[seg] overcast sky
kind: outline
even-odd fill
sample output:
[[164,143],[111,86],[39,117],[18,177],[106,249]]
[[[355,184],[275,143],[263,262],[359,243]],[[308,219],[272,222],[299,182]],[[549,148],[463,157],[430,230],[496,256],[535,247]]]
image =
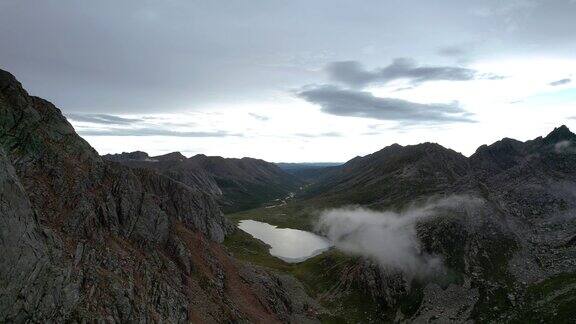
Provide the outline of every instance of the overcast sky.
[[78,131],[102,154],[138,150],[156,154],[179,151],[188,156],[200,153],[230,157],[250,156],[273,161],[345,161],[355,156],[368,154],[392,143],[409,144],[432,141],[470,156],[479,145],[508,137],[524,140],[540,136],[563,124],[576,129],[576,0],[285,0],[113,0],[0,0],[0,67],[13,73],[31,93],[47,99],[59,106]]

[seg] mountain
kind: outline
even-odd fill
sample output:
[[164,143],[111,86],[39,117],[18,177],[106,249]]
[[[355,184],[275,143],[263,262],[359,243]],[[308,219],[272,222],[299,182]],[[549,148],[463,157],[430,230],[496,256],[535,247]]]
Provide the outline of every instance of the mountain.
[[340,166],[331,168],[320,177],[309,189],[308,195],[333,205],[354,204],[376,207],[389,206],[402,203],[417,197],[442,192],[455,184],[468,171],[468,161],[463,155],[433,143],[425,143],[417,145],[408,146],[392,145],[372,154],[362,157],[357,157]]
[[274,164],[262,160],[249,158],[236,159],[213,156],[197,155],[187,158],[179,152],[170,153],[165,155],[151,157],[147,154],[142,152],[133,152],[102,156],[105,159],[121,163],[132,167],[153,169],[173,179],[193,187],[202,188],[216,196],[221,206],[225,212],[233,212],[257,207],[268,201],[288,196],[291,192],[295,191],[303,184],[297,178],[285,172]]
[[287,163],[281,162],[279,163],[274,163],[277,165],[282,169],[288,172],[299,170],[317,168],[323,168],[337,166],[342,164],[343,163],[327,162],[315,162],[293,163]]
[[[392,145],[372,154],[320,169],[301,167],[315,174],[300,194],[279,204],[230,216],[235,220],[251,217],[278,225],[315,230],[332,238],[337,247],[299,264],[287,264],[267,254],[269,247],[237,230],[219,208],[244,209],[287,194],[302,183],[272,163],[253,159],[229,159],[199,155],[188,158],[177,152],[152,157],[142,151],[101,157],[76,132],[53,104],[28,94],[11,74],[0,70],[0,284],[0,322],[252,322],[269,323],[342,322],[498,322],[515,323],[574,322],[576,300],[576,135],[562,125],[547,135],[523,142],[508,138],[480,147],[470,158],[434,143],[405,146]],[[328,212],[343,217],[344,221],[317,220]]]
[[340,165],[343,163],[318,162],[320,163],[276,163],[281,169],[297,178],[306,183],[313,183],[317,181],[323,174],[327,172],[332,168]]
[[[220,243],[235,228],[224,217],[212,194],[202,190],[203,185],[189,186],[149,169],[135,169],[102,159],[88,143],[78,136],[57,108],[47,101],[29,95],[11,74],[0,70],[0,213],[2,220],[0,229],[0,322],[298,322],[315,321],[316,303],[307,296],[300,284],[290,276],[271,273],[261,268],[238,262],[228,254]],[[131,159],[142,159],[142,152],[130,155]]]
[[213,177],[204,170],[193,165],[189,165],[185,156],[178,152],[171,153],[159,156],[151,157],[145,152],[138,151],[134,152],[126,152],[118,154],[108,154],[101,157],[105,160],[116,162],[129,167],[134,168],[151,169],[163,174],[168,177],[184,184],[188,186],[211,194],[216,201],[220,201],[223,193]]
[[[353,247],[356,253],[365,256],[339,269],[329,289],[334,294],[347,294],[340,287],[357,287],[358,291],[368,293],[377,310],[378,321],[439,322],[571,322],[575,313],[576,287],[576,136],[566,126],[560,126],[546,136],[523,142],[507,138],[492,144],[482,146],[469,158],[439,145],[430,143],[408,146],[392,145],[370,155],[355,158],[327,172],[291,207],[284,210],[303,208],[336,208],[352,204],[406,216],[416,208],[417,212],[435,210],[436,217],[424,217],[415,224],[419,255],[440,256],[445,267],[444,274],[437,278],[415,279],[411,273],[392,267],[382,267],[375,259],[373,250],[365,250],[372,236],[365,236]],[[363,231],[375,225],[368,223],[357,228]],[[298,216],[315,214],[292,212]],[[326,267],[334,269],[338,265],[330,263]],[[360,234],[353,232],[346,234],[352,237]],[[388,249],[383,245],[375,251]],[[449,202],[443,208],[439,202]],[[357,221],[362,223],[363,213]]]

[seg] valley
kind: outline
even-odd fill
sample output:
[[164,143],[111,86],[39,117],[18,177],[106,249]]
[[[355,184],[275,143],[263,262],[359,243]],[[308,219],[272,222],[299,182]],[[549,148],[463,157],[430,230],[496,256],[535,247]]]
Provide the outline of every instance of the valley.
[[[256,220],[282,227],[318,231],[318,222],[324,211],[351,205],[367,206],[374,210],[409,215],[410,206],[426,206],[430,200],[465,193],[481,205],[446,210],[444,216],[420,220],[415,227],[421,252],[441,253],[445,268],[441,275],[423,279],[408,279],[391,268],[379,268],[374,259],[342,252],[337,248],[300,264],[288,265],[272,257],[261,244],[249,236],[235,232],[225,243],[235,256],[244,260],[293,274],[316,296],[331,314],[337,314],[339,307],[344,307],[341,320],[356,321],[346,315],[358,306],[349,301],[359,294],[372,301],[374,313],[363,315],[367,318],[390,321],[390,314],[430,320],[441,308],[445,321],[459,321],[465,318],[474,318],[479,321],[538,321],[553,318],[568,320],[574,297],[571,281],[574,271],[572,238],[574,234],[574,157],[558,151],[556,143],[575,140],[576,136],[565,127],[559,127],[547,136],[523,143],[507,139],[478,149],[477,153],[468,159],[433,144],[425,144],[409,147],[392,146],[374,154],[351,161],[322,175],[319,181],[308,186],[285,205],[274,208],[262,208],[226,215],[235,222],[247,219]],[[305,272],[318,273],[322,269],[313,269],[320,264],[332,270],[321,288],[306,280]],[[330,295],[337,290],[338,307],[334,307],[322,297]],[[380,274],[376,276],[368,275],[374,265]],[[404,304],[412,305],[412,311],[403,311]],[[355,171],[371,170],[369,176]],[[544,287],[550,287],[546,292],[538,293]],[[450,299],[457,295],[462,297],[458,300]],[[336,253],[341,261],[334,261]],[[401,281],[390,281],[395,277]]]
[[553,324],[576,323],[576,15],[576,0],[368,1],[315,0],[265,1],[178,0],[162,1],[46,1],[0,0],[0,320],[0,324],[66,323],[211,324]]
[[323,322],[327,323],[430,322],[509,322],[570,321],[576,300],[576,244],[576,156],[572,150],[576,137],[566,126],[557,127],[546,136],[523,142],[507,139],[479,147],[470,158],[434,143],[403,146],[395,144],[342,164],[309,167],[288,173],[273,163],[250,158],[234,159],[196,155],[188,158],[177,152],[159,156],[138,152],[101,156],[81,138],[53,104],[28,94],[11,74],[0,70],[0,187],[2,195],[2,262],[0,277],[4,283],[0,297],[0,321],[79,321],[94,319],[122,322],[144,319],[172,322]]

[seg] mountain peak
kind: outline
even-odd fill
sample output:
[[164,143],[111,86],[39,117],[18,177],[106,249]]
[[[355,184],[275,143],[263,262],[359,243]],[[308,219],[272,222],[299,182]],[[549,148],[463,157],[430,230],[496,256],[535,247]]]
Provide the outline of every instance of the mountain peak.
[[570,131],[570,130],[567,126],[563,125],[561,126],[556,128],[549,134],[544,138],[544,142],[548,144],[555,144],[562,141],[572,140],[576,140],[576,135]]
[[4,70],[0,69],[0,88],[4,88],[8,86],[12,85],[16,86],[20,88],[21,86],[20,82],[16,79],[16,77],[9,72]]
[[108,160],[115,161],[143,161],[148,160],[150,159],[149,155],[145,152],[141,151],[136,151],[132,152],[124,152],[117,154],[107,154],[103,156],[103,158]]
[[172,152],[167,154],[156,156],[154,156],[153,159],[160,161],[182,161],[186,159],[186,155],[185,157],[181,152]]

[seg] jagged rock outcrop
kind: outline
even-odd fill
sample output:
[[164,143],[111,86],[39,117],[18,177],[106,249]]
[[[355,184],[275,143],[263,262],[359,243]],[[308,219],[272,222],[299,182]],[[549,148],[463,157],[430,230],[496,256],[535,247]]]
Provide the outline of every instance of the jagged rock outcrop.
[[0,267],[0,322],[64,322],[68,321],[147,322],[288,322],[314,320],[317,306],[290,278],[276,276],[261,269],[242,264],[230,257],[219,243],[234,228],[224,217],[212,194],[161,175],[151,170],[133,169],[102,159],[90,145],[78,136],[57,108],[45,100],[29,96],[12,75],[0,69],[0,209],[2,220],[0,227],[1,262]]
[[225,158],[214,156],[196,155],[190,158],[186,158],[179,152],[175,152],[164,155],[151,157],[143,151],[102,156],[106,160],[116,161],[131,167],[153,169],[177,181],[213,194],[226,212],[232,212],[257,207],[268,201],[288,196],[292,192],[298,189],[302,182],[295,177],[285,172],[274,164],[261,160],[250,158],[237,159],[233,158]]

